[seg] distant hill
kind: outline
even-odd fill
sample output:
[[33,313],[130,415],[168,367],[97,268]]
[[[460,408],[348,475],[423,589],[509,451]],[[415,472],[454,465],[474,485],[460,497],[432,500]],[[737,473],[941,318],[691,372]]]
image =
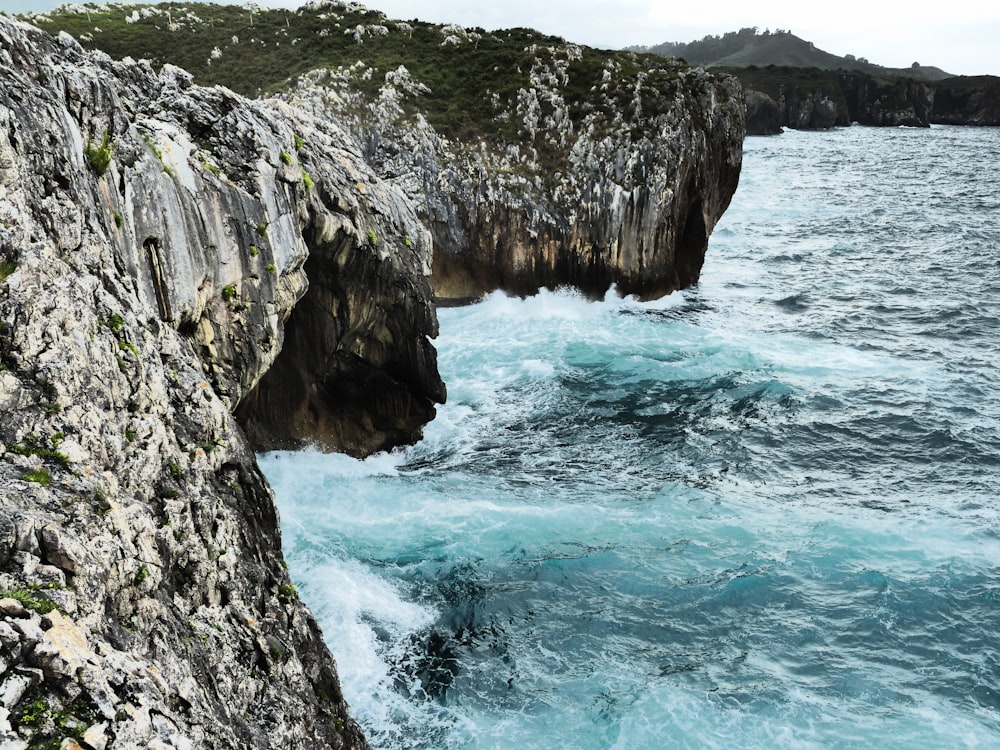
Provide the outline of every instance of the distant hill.
[[785,30],[763,31],[753,27],[717,36],[709,35],[700,40],[687,43],[670,42],[635,50],[682,58],[690,64],[708,67],[720,66],[725,67],[776,66],[812,68],[831,70],[859,71],[872,75],[886,77],[906,77],[926,81],[938,81],[952,76],[937,67],[916,65],[906,68],[889,68],[871,63],[866,58],[847,55],[842,57],[827,52]]

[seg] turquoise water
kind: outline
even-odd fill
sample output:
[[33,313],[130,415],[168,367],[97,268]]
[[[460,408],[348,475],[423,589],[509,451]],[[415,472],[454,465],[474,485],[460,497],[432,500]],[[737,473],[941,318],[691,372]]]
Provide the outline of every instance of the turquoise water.
[[291,572],[328,635],[350,703],[375,748],[988,748],[1000,743],[1000,318],[1000,131],[951,128],[924,130],[849,129],[748,140],[740,190],[713,236],[700,285],[652,304],[614,298],[593,304],[563,291],[520,301],[495,295],[472,307],[441,311],[440,363],[450,395],[421,445],[362,461],[310,452],[266,454],[260,462],[276,489]]

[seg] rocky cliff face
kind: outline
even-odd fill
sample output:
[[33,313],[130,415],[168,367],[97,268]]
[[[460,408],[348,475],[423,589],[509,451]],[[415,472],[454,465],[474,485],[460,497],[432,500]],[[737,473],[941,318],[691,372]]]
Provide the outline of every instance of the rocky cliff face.
[[[54,39],[30,27],[0,17],[0,412],[0,734],[4,747],[37,747],[69,737],[90,747],[365,748],[363,735],[347,714],[332,658],[283,568],[274,500],[232,410],[252,402],[242,419],[264,444],[283,444],[307,433],[359,452],[413,437],[444,393],[428,338],[437,328],[428,286],[430,239],[402,194],[373,175],[347,133],[276,103],[252,103],[221,89],[199,89],[184,72],[87,54],[68,35]],[[265,376],[279,368],[295,387],[284,391]],[[361,391],[367,400],[339,411],[330,405]]]
[[857,123],[864,125],[896,127],[900,126],[929,127],[935,96],[931,84],[910,80],[887,81],[862,73],[839,73],[815,70],[809,71],[793,68],[766,69],[741,70],[739,74],[746,90],[747,129],[750,134],[776,134],[782,126],[797,129],[823,129]]
[[[568,284],[599,297],[613,284],[622,293],[650,299],[697,282],[710,234],[738,185],[744,131],[742,93],[736,81],[670,62],[644,70],[636,61],[606,60],[584,110],[570,104],[570,88],[580,86],[581,48],[565,43],[524,49],[529,85],[514,92],[495,117],[513,137],[497,140],[480,137],[448,138],[435,131],[421,115],[422,98],[432,92],[402,66],[386,74],[376,97],[364,96],[354,84],[371,78],[374,72],[363,64],[305,75],[288,98],[299,107],[350,122],[380,174],[409,192],[432,236],[434,247],[432,285],[439,302],[464,301],[498,288],[520,295]],[[465,30],[451,26],[453,45],[476,43]]]
[[914,127],[928,127],[934,102],[934,90],[929,83],[911,80],[884,81],[859,73],[840,74],[840,87],[844,94],[850,121],[865,125],[895,127],[903,126]]
[[939,124],[985,126],[1000,126],[1000,78],[993,76],[976,76],[974,77],[956,77],[937,82],[934,86],[935,94],[932,121]]
[[[597,296],[616,283],[620,291],[650,298],[697,281],[709,233],[737,187],[743,134],[743,101],[737,82],[671,63],[647,65],[635,57],[608,58],[564,44],[513,51],[529,73],[527,83],[497,105],[504,140],[444,137],[429,126],[416,105],[426,90],[401,67],[388,74],[374,101],[349,84],[358,67],[308,76],[288,99],[251,102],[223,89],[199,88],[182,70],[87,53],[66,33],[56,38],[0,17],[0,411],[0,731],[5,747],[365,748],[363,735],[347,714],[331,655],[283,568],[274,499],[254,460],[253,448],[293,447],[309,441],[360,455],[414,440],[445,394],[430,343],[437,330],[429,274],[441,299],[466,299],[498,287],[521,293],[569,283]],[[449,26],[442,47],[474,43],[479,34]],[[353,134],[335,126],[331,114],[348,118]]]

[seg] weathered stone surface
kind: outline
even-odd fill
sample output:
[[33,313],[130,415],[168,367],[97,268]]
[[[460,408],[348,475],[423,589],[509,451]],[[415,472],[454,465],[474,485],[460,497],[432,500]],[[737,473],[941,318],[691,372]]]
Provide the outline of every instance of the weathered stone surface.
[[[84,53],[68,36],[55,40],[28,26],[0,17],[0,406],[0,590],[29,590],[34,600],[23,616],[4,622],[2,685],[13,675],[35,675],[33,691],[61,721],[22,722],[26,694],[14,697],[0,741],[12,745],[60,741],[63,728],[101,726],[113,747],[366,747],[361,732],[348,715],[333,663],[313,617],[293,594],[282,562],[274,500],[232,410],[256,387],[298,325],[324,335],[331,356],[294,375],[306,383],[387,370],[377,427],[386,438],[330,429],[341,439],[369,445],[414,438],[442,391],[428,339],[436,327],[428,280],[430,240],[404,195],[377,180],[348,134],[278,103],[251,103],[222,89],[198,90],[183,72],[167,67],[158,75],[147,66]],[[312,295],[319,321],[291,319],[292,310]],[[269,658],[268,637],[286,644],[281,661]],[[306,262],[316,265],[319,282],[310,286]]]
[[[430,341],[437,327],[428,274],[443,298],[464,299],[498,287],[522,294],[569,282],[596,296],[615,283],[621,292],[653,297],[697,281],[709,234],[737,186],[743,133],[742,99],[736,82],[692,70],[635,89],[628,116],[605,106],[605,120],[571,124],[551,82],[565,76],[572,45],[538,62],[516,112],[531,145],[499,153],[449,142],[419,122],[401,125],[394,114],[365,136],[364,149],[307,90],[294,97],[302,109],[277,101],[250,102],[226,90],[195,88],[186,72],[86,53],[66,34],[57,39],[0,16],[0,551],[0,590],[31,591],[24,615],[0,623],[4,652],[0,680],[27,676],[47,718],[25,721],[27,695],[12,683],[1,724],[5,746],[74,742],[70,728],[116,747],[365,748],[364,736],[348,714],[333,662],[313,617],[295,595],[282,562],[274,498],[255,461],[253,447],[294,446],[310,440],[359,454],[415,440],[445,394]],[[566,149],[566,167],[550,174],[539,154],[555,142]],[[641,116],[649,96],[658,102],[656,117]],[[401,71],[387,88],[408,86]],[[383,106],[403,112],[390,95]]]
[[39,530],[40,547],[46,559],[63,571],[73,574],[77,573],[85,555],[83,547],[79,541],[69,538],[65,531],[50,523]]
[[0,615],[7,617],[19,618],[27,616],[27,611],[21,603],[15,599],[11,598],[4,598],[0,600]]
[[38,679],[34,675],[11,672],[4,679],[0,686],[0,705],[8,709],[12,708],[19,703],[27,691],[38,683]]
[[497,117],[517,129],[518,140],[487,145],[483,140],[463,141],[442,137],[420,115],[420,98],[428,91],[403,67],[388,74],[377,98],[369,101],[349,84],[353,76],[371,75],[363,65],[336,71],[317,71],[304,77],[288,98],[302,108],[350,122],[380,174],[403,186],[417,203],[434,240],[432,285],[440,302],[467,302],[497,288],[521,295],[569,284],[599,298],[614,284],[620,293],[653,298],[697,282],[710,234],[738,186],[744,131],[743,95],[737,80],[683,67],[640,75],[624,98],[616,83],[622,63],[607,60],[604,84],[593,89],[593,103],[582,116],[568,107],[566,89],[581,48],[567,44],[544,49],[526,49],[531,85],[517,92],[515,105]]
[[927,83],[912,80],[882,81],[863,74],[841,74],[840,87],[845,94],[850,120],[865,125],[895,127],[901,126],[918,127],[928,127],[935,98],[934,88]]
[[781,109],[776,101],[764,92],[749,89],[745,91],[746,101],[746,126],[747,134],[758,135],[773,135],[782,133],[783,118]]

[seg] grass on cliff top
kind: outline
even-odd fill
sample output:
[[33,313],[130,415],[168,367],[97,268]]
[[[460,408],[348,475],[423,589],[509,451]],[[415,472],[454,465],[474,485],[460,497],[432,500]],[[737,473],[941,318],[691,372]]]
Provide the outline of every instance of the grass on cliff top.
[[[373,69],[372,76],[355,84],[368,95],[375,95],[388,72],[404,64],[412,77],[432,90],[421,98],[421,112],[440,133],[461,138],[510,136],[495,119],[521,88],[530,88],[529,73],[535,57],[566,45],[562,39],[521,28],[486,33],[482,28],[466,28],[459,44],[446,43],[449,27],[412,20],[401,22],[354,4],[329,3],[293,10],[196,3],[165,3],[154,6],[118,3],[65,6],[59,13],[37,14],[26,19],[54,35],[66,30],[88,48],[103,50],[115,58],[149,59],[156,67],[168,62],[190,71],[200,85],[221,84],[247,96],[256,96],[284,90],[294,78],[313,69],[349,67],[358,61]],[[601,83],[605,63],[611,58],[621,66],[614,85],[626,96],[640,71],[663,71],[673,75],[687,65],[658,55],[603,51],[580,46],[581,58],[570,63],[569,82],[562,91],[574,119],[581,117],[596,98],[592,90]],[[354,30],[363,25],[362,43],[356,42]]]

